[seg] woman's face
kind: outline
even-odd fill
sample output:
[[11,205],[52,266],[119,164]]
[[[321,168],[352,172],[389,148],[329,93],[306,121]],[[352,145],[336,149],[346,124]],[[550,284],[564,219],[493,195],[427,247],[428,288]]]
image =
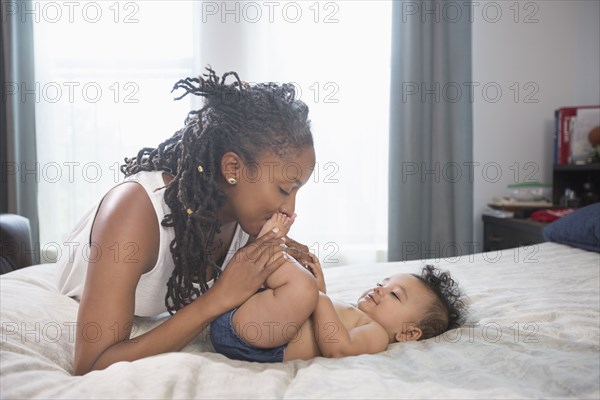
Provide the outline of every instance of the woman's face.
[[[224,185],[228,198],[226,205],[220,211],[220,218],[224,222],[236,220],[241,226],[244,231],[253,236],[257,235],[265,222],[276,212],[280,212],[290,216],[294,215],[296,196],[300,188],[310,179],[315,165],[315,154],[313,146],[308,146],[297,153],[281,158],[270,152],[266,152],[259,156],[256,162],[247,164],[233,153],[228,153],[222,157],[224,161],[229,160],[222,168],[225,181]],[[226,180],[233,177],[238,181],[235,185],[228,184]],[[237,163],[237,167],[233,164]]]

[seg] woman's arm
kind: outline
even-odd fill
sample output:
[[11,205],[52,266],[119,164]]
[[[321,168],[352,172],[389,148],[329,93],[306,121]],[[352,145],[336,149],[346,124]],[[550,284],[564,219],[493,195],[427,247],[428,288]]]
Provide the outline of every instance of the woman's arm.
[[[135,291],[141,275],[156,264],[159,246],[159,230],[157,218],[149,198],[141,186],[133,183],[127,183],[117,187],[107,194],[98,210],[91,235],[92,247],[102,254],[90,260],[84,289],[79,307],[74,366],[75,374],[80,375],[96,369],[102,369],[118,361],[131,361],[161,353],[180,350],[203,330],[205,326],[217,316],[240,304],[253,294],[268,275],[284,262],[281,251],[276,250],[281,242],[273,239],[275,234],[268,234],[238,252],[213,288],[154,329],[129,341],[135,309]],[[134,246],[136,253],[126,258],[118,258],[124,246]],[[164,299],[164,293],[155,294]]]
[[335,358],[366,353],[371,354],[377,353],[386,349],[389,342],[389,339],[385,329],[373,321],[347,330],[338,315],[330,298],[323,293],[320,293],[318,304],[312,316],[314,325],[315,334],[315,338],[320,351],[325,357]]

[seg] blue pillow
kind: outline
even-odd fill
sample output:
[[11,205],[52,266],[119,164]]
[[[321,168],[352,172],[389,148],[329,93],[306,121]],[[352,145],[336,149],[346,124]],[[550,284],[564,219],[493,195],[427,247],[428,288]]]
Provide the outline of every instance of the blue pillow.
[[544,238],[548,241],[556,242],[591,251],[600,252],[600,203],[596,203],[580,208],[568,215],[557,220],[546,227],[543,232]]

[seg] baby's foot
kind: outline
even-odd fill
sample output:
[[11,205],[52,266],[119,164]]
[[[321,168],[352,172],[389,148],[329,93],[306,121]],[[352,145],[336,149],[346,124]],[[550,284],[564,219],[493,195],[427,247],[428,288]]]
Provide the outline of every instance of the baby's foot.
[[286,215],[282,213],[277,212],[264,224],[261,230],[258,235],[258,238],[265,234],[274,229],[278,229],[277,233],[277,237],[282,237],[286,235],[290,228],[295,218],[295,215],[291,218]]

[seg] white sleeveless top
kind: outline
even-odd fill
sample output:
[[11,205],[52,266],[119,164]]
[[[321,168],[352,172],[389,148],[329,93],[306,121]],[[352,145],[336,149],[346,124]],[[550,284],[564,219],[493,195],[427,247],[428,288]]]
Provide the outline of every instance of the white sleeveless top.
[[[145,190],[149,197],[156,213],[159,228],[160,244],[156,265],[149,271],[142,275],[137,286],[135,296],[135,316],[155,316],[167,311],[165,301],[168,280],[171,276],[174,268],[174,264],[170,250],[170,244],[174,238],[174,231],[172,227],[165,227],[160,225],[165,215],[171,212],[164,200],[164,184],[162,171],[144,171],[126,178],[124,182],[133,181],[138,182]],[[98,256],[95,248],[90,244],[91,230],[98,209],[102,201],[102,198],[93,208],[86,213],[63,244],[62,255],[58,262],[58,291],[79,301],[83,291],[87,273],[88,261]],[[248,240],[248,236],[238,224],[222,267],[226,267],[236,251],[245,245]],[[119,245],[119,256],[135,258],[134,247],[129,248],[125,245]],[[213,280],[207,284],[212,287]]]

